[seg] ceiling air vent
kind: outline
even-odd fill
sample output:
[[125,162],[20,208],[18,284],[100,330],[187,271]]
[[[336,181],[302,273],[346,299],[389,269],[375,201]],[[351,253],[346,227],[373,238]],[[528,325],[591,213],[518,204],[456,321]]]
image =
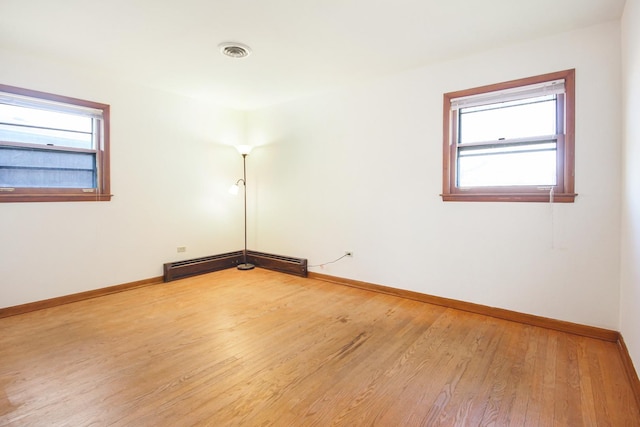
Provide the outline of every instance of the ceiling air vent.
[[239,43],[231,42],[222,43],[218,46],[221,53],[226,56],[234,58],[243,58],[249,56],[252,50],[247,46],[243,44]]

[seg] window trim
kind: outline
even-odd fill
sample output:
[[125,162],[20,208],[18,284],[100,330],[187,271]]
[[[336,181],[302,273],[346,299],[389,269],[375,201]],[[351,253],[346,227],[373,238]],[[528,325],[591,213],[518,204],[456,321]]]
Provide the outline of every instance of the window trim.
[[[443,191],[441,195],[443,201],[519,202],[551,202],[572,203],[577,195],[575,191],[575,69],[561,71],[453,92],[445,93],[443,97]],[[561,79],[565,82],[564,108],[558,108],[559,114],[558,121],[564,124],[564,134],[558,134],[557,151],[557,181],[551,193],[551,186],[514,186],[461,188],[456,185],[457,147],[453,140],[457,133],[456,129],[458,125],[457,114],[451,108],[451,100],[457,98],[553,81]]]
[[[110,189],[110,152],[109,148],[110,138],[110,105],[38,91],[0,84],[0,92],[40,99],[47,101],[96,109],[102,111],[102,129],[100,141],[95,150],[96,154],[97,183],[95,189],[71,188],[18,188],[0,187],[0,203],[5,202],[60,202],[83,201],[110,201],[112,196]],[[30,144],[18,143],[4,143],[1,145],[16,146],[27,146]],[[63,151],[76,151],[71,148]]]

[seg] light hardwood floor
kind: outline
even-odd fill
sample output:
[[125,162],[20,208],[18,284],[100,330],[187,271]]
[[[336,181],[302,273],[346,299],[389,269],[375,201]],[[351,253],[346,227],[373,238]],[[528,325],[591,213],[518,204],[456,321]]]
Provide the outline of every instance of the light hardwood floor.
[[0,319],[0,425],[23,426],[269,426],[455,426],[511,425],[516,426],[640,426],[640,415],[615,344],[525,325],[334,284],[257,269],[243,272],[232,269],[168,283],[156,285],[21,315]]

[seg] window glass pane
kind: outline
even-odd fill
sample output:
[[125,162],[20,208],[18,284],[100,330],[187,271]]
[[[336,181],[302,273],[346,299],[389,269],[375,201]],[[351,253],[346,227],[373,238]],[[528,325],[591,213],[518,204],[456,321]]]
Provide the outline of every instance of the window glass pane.
[[0,140],[7,142],[16,142],[89,149],[93,149],[92,125],[92,117],[80,116],[57,112],[4,104],[0,104]]
[[502,139],[510,139],[552,135],[556,135],[556,95],[547,96],[461,109],[459,117],[460,122],[459,137],[459,143],[463,144],[476,142],[495,141]]
[[554,141],[545,143],[521,145],[516,146],[484,147],[478,149],[460,150],[458,161],[458,186],[463,187],[504,186],[524,186],[528,185],[543,186],[551,186],[556,184],[556,145]]
[[0,187],[26,188],[30,187],[53,188],[96,188],[96,153],[84,153],[33,149],[9,147],[0,147]]

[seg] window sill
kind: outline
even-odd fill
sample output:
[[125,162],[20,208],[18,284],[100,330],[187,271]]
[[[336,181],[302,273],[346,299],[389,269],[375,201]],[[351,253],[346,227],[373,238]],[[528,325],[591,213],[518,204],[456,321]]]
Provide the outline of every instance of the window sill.
[[[548,192],[536,194],[530,193],[456,193],[440,194],[444,202],[452,201],[479,202],[533,202],[546,203],[550,202],[549,193]],[[555,193],[553,197],[553,203],[573,203],[577,195],[576,193]]]
[[48,194],[26,193],[7,193],[5,194],[0,194],[0,203],[9,203],[16,202],[14,203],[33,202],[69,202],[92,201],[110,201],[112,196],[111,194],[71,194],[73,193],[65,194]]

